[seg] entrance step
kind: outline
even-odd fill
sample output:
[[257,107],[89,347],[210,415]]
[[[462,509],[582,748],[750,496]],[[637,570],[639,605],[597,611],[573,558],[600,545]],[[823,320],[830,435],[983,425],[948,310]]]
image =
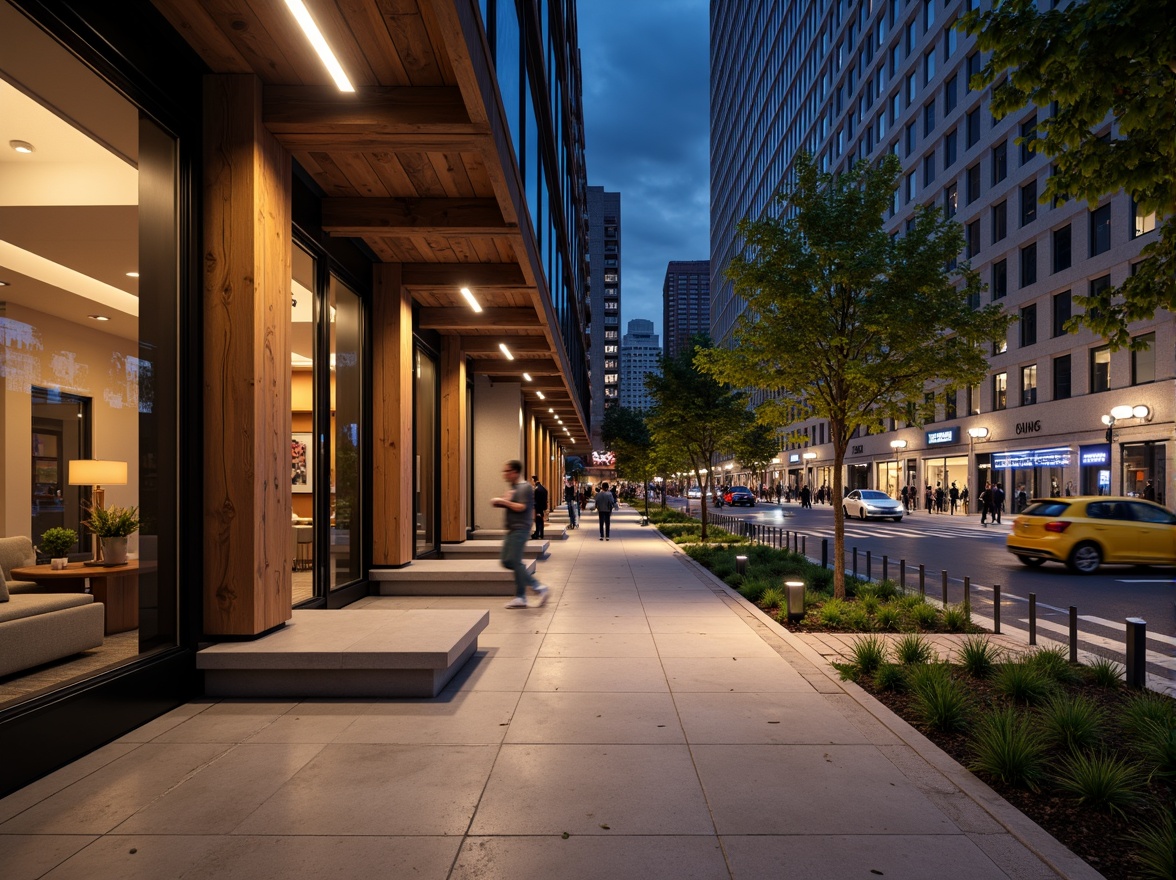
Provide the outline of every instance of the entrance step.
[[[492,559],[433,559],[417,560],[400,569],[374,569],[369,572],[369,580],[377,586],[380,595],[398,596],[511,596],[515,593],[514,574],[498,564],[496,552]],[[526,564],[528,573],[535,573],[536,562],[532,560]]]
[[[505,538],[508,530],[479,528],[469,533],[469,539],[474,540],[492,540],[500,542]],[[544,540],[551,541],[558,541],[567,539],[567,526],[556,523],[546,525]]]
[[360,609],[344,610],[294,610],[291,620],[280,629],[254,641],[217,644],[197,652],[196,666],[204,672],[206,695],[224,697],[435,697],[477,649],[477,637],[489,623],[488,611],[421,609],[394,611]]
[[[458,544],[441,544],[441,555],[443,559],[489,559],[498,560],[501,549],[501,542],[480,541],[468,541]],[[545,539],[529,540],[524,547],[524,558],[542,558],[546,556],[550,547],[550,542]]]

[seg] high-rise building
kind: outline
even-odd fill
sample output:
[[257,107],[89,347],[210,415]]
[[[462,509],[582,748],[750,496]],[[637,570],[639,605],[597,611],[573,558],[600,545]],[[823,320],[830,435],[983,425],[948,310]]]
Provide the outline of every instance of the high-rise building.
[[590,434],[594,449],[602,448],[600,433],[606,407],[619,401],[620,372],[619,368],[621,280],[621,194],[616,192],[606,192],[603,187],[588,186],[588,198],[591,319],[589,353],[592,397],[590,423]]
[[645,385],[645,376],[651,373],[660,374],[660,363],[661,349],[658,335],[654,333],[654,323],[645,319],[633,319],[628,322],[627,331],[622,340],[620,352],[620,404],[628,409],[647,410],[652,407],[652,399]]
[[663,288],[663,332],[665,339],[665,356],[672,359],[689,341],[692,335],[711,332],[710,272],[710,260],[696,261],[672,261],[668,263]]
[[[900,235],[919,206],[937,206],[964,226],[966,258],[988,286],[976,305],[998,302],[1018,320],[992,352],[989,375],[978,387],[960,390],[927,426],[903,426],[857,438],[850,445],[845,476],[846,488],[873,487],[896,493],[902,484],[970,486],[998,481],[1010,496],[1023,487],[1029,497],[1061,492],[1142,494],[1150,480],[1157,498],[1171,498],[1176,470],[1172,436],[1176,404],[1176,361],[1154,354],[1171,351],[1176,341],[1172,316],[1165,312],[1132,325],[1132,335],[1143,348],[1113,352],[1089,330],[1067,334],[1065,322],[1078,311],[1075,297],[1124,281],[1143,246],[1156,239],[1156,217],[1140,213],[1122,192],[1091,205],[1080,201],[1042,203],[1039,198],[1050,172],[1049,159],[1028,146],[1050,109],[1028,107],[997,121],[990,112],[991,89],[973,90],[969,84],[983,62],[974,40],[954,28],[970,2],[784,4],[761,2],[711,5],[711,200],[712,332],[717,341],[728,340],[742,305],[721,273],[739,246],[734,226],[743,217],[761,217],[790,175],[799,152],[808,151],[823,171],[842,173],[856,162],[894,152],[905,165],[886,225]],[[788,444],[779,476],[787,481],[832,485],[827,425],[812,419],[790,427],[807,440]]]

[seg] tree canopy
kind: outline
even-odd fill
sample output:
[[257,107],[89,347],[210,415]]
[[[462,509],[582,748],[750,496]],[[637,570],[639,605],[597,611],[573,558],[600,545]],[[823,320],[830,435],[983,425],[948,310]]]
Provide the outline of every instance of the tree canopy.
[[1074,327],[1084,324],[1117,347],[1130,343],[1129,323],[1176,306],[1176,122],[1176,27],[1172,26],[1173,5],[1169,0],[1085,0],[1039,13],[1036,0],[1001,0],[988,12],[974,10],[963,17],[961,25],[991,57],[972,82],[977,89],[994,83],[991,108],[997,119],[1031,105],[1054,108],[1027,136],[1029,148],[1047,155],[1054,164],[1041,199],[1083,199],[1092,205],[1120,190],[1127,191],[1143,214],[1154,212],[1162,219],[1159,235],[1143,249],[1144,260],[1122,286],[1077,299],[1086,312],[1072,320]]
[[619,477],[642,485],[648,514],[648,494],[644,487],[650,482],[657,472],[657,460],[655,456],[654,443],[643,414],[639,411],[621,406],[611,406],[606,408],[601,430],[603,444],[615,454],[616,460],[615,468]]
[[[737,437],[731,450],[742,466],[753,473],[753,482],[762,482],[764,474],[768,466],[779,452],[779,440],[777,432],[774,427],[758,422],[752,424]],[[753,492],[758,489],[758,485],[752,485]]]
[[703,540],[707,533],[707,498],[713,486],[713,464],[719,452],[726,451],[752,420],[745,395],[736,391],[732,386],[700,371],[695,363],[696,354],[711,349],[712,342],[705,336],[695,336],[674,358],[662,359],[661,375],[648,374],[645,381],[655,404],[647,420],[656,445],[678,449],[688,459],[703,490],[702,505]]
[[[942,219],[937,209],[916,209],[910,229],[894,237],[883,226],[902,169],[898,159],[889,154],[877,167],[862,161],[844,176],[824,174],[807,155],[797,158],[795,186],[776,197],[781,216],[742,221],[737,228],[746,248],[725,270],[746,307],[735,328],[731,347],[700,350],[696,360],[707,374],[738,387],[761,388],[770,393],[756,411],[760,422],[786,425],[809,418],[828,419],[833,453],[833,498],[841,499],[844,455],[854,431],[880,427],[887,418],[920,423],[945,392],[979,383],[987,373],[990,341],[1004,336],[1011,319],[996,305],[974,310],[970,303],[980,289],[979,279],[966,263],[953,267],[964,242],[959,224]],[[835,501],[835,590],[844,591],[844,526],[841,506]]]

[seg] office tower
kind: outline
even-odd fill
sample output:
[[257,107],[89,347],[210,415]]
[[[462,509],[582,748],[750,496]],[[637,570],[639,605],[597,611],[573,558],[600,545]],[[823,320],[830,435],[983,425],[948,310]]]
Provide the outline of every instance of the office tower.
[[600,433],[606,407],[618,401],[620,378],[619,368],[621,277],[621,194],[616,192],[606,192],[603,187],[588,186],[588,198],[591,319],[589,349],[592,397],[590,423],[591,438],[594,449],[602,449]]
[[668,263],[663,289],[663,334],[665,338],[665,356],[672,359],[689,341],[694,334],[711,332],[710,271],[710,260],[695,261],[672,261]]
[[[1112,352],[1089,330],[1069,335],[1063,325],[1078,310],[1073,298],[1127,278],[1141,248],[1157,236],[1155,215],[1140,214],[1126,194],[1113,194],[1094,206],[1078,201],[1051,204],[1038,201],[1050,172],[1048,159],[1025,144],[1050,109],[1027,107],[996,121],[990,110],[991,89],[973,90],[969,83],[983,62],[974,41],[953,27],[970,5],[966,0],[864,3],[780,4],[711,4],[711,181],[712,331],[718,341],[728,340],[742,306],[721,273],[739,246],[734,227],[741,218],[762,216],[790,175],[798,153],[809,151],[824,171],[842,173],[856,161],[895,152],[905,164],[887,224],[893,234],[902,234],[918,205],[936,206],[963,226],[966,258],[988,286],[977,305],[997,302],[1019,319],[992,352],[989,375],[978,387],[960,390],[927,426],[889,426],[891,430],[854,439],[848,451],[845,485],[895,491],[903,484],[1000,482],[1010,496],[1023,486],[1028,497],[1066,491],[1142,494],[1150,480],[1158,499],[1170,496],[1175,362],[1154,356],[1176,343],[1171,314],[1161,313],[1131,328],[1144,350]],[[831,453],[824,424],[812,420],[790,426],[806,440],[788,445],[781,468],[789,479],[827,477]],[[1109,440],[1102,417],[1119,407]],[[799,447],[808,445],[815,458],[804,459]]]
[[645,386],[645,378],[648,373],[660,374],[660,363],[661,349],[658,335],[654,333],[654,323],[645,319],[635,319],[628,322],[628,330],[622,340],[620,352],[620,402],[623,407],[638,410],[648,410],[652,405],[652,400]]

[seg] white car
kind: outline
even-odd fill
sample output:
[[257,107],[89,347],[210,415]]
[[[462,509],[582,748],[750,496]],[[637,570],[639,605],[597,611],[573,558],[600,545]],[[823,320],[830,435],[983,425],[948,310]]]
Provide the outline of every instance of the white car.
[[695,486],[688,489],[686,496],[689,499],[701,499],[702,491],[700,487]]
[[863,520],[870,518],[889,518],[895,521],[901,521],[904,511],[902,504],[885,493],[877,490],[852,490],[843,500],[843,510],[846,517],[855,516]]

